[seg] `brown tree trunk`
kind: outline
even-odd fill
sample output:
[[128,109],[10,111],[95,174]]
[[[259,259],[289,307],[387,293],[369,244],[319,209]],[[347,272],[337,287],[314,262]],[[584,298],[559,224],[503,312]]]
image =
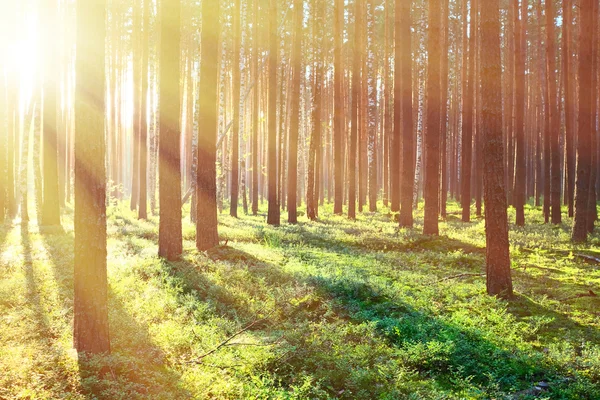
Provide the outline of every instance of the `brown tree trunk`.
[[577,171],[573,230],[571,239],[575,242],[586,242],[588,232],[587,221],[592,155],[591,147],[592,141],[592,127],[594,111],[592,90],[593,52],[593,20],[594,0],[580,0],[580,31],[579,42],[580,46],[579,55],[579,78],[580,82],[579,95],[579,121],[577,141]]
[[255,83],[253,95],[252,108],[252,189],[251,191],[252,215],[258,215],[259,169],[259,165],[258,160],[259,156],[258,151],[259,124],[259,114],[260,110],[259,95],[259,72],[258,68],[259,48],[259,25],[260,0],[254,0],[253,7],[253,31],[252,58],[252,73]]
[[[469,36],[469,51],[463,50],[465,59],[468,53],[468,74],[467,83],[463,88],[467,90],[463,95],[463,113],[462,146],[461,169],[461,188],[462,222],[470,222],[471,190],[471,170],[472,154],[473,132],[473,101],[475,70],[476,53],[475,49],[477,28],[475,24],[471,22]],[[477,3],[478,0],[471,0],[470,15],[470,21],[476,21]],[[466,16],[463,17],[464,23],[467,24]]]
[[142,49],[141,96],[141,115],[139,153],[140,162],[139,163],[139,169],[138,212],[138,219],[147,219],[147,148],[148,126],[147,103],[149,72],[149,26],[150,0],[143,0],[143,18]]
[[74,348],[81,353],[97,354],[110,352],[107,297],[108,293],[107,271],[106,204],[105,137],[104,127],[105,103],[105,32],[106,0],[98,0],[76,9],[77,35],[75,114],[75,189],[74,226],[74,298],[73,303],[74,313],[73,334]]
[[441,48],[441,4],[439,0],[430,0],[428,12],[428,33],[427,46],[428,54],[427,77],[427,128],[425,136],[425,173],[424,192],[425,208],[423,233],[429,235],[439,235],[438,223],[439,189],[440,124],[441,96],[440,84],[441,74],[440,68]]
[[[413,124],[413,95],[412,72],[412,55],[411,32],[412,21],[410,12],[412,4],[412,0],[396,0],[396,10],[400,10],[400,15],[395,17],[396,47],[394,87],[394,135],[398,139],[402,133],[402,186],[400,220],[400,227],[413,227],[413,194],[415,182],[415,153],[414,148],[415,144]],[[392,182],[398,178],[391,174]],[[392,146],[391,151],[395,151]]]
[[291,97],[289,142],[288,174],[287,197],[288,219],[289,223],[297,223],[297,212],[298,168],[298,146],[300,123],[300,85],[302,70],[302,38],[303,0],[294,0],[294,6],[293,10],[294,20],[294,36],[292,48],[291,63],[292,68]]
[[241,39],[241,32],[240,25],[241,13],[240,0],[234,0],[232,9],[233,17],[233,45],[232,76],[233,80],[232,85],[233,96],[232,94],[233,118],[232,131],[231,170],[231,185],[230,208],[230,216],[238,218],[239,178],[240,173],[239,162],[240,111],[240,95],[241,91],[240,84],[240,61]]
[[[159,192],[160,212],[159,235],[159,256],[171,260],[179,259],[182,251],[181,181],[181,174],[180,161],[181,157],[180,146],[181,131],[180,126],[181,107],[180,102],[180,43],[181,9],[179,2],[163,2],[160,9],[161,23],[160,69],[160,118],[159,153]],[[208,18],[209,12],[203,13],[204,18]]]
[[504,171],[502,129],[502,106],[500,32],[499,0],[488,0],[481,10],[482,34],[482,106],[484,133],[483,139],[484,163],[484,193],[486,237],[486,261],[487,291],[489,295],[505,297],[511,297],[513,292],[510,265],[507,210],[504,179]]
[[133,58],[133,122],[132,141],[133,155],[132,159],[131,194],[130,207],[132,211],[138,209],[139,189],[139,174],[141,123],[142,83],[142,52],[143,52],[141,40],[142,30],[142,0],[134,0],[133,9],[133,30],[132,34]]
[[565,122],[566,184],[566,188],[568,203],[568,216],[573,217],[574,211],[575,177],[576,173],[575,168],[575,138],[577,135],[577,127],[574,116],[576,112],[575,108],[576,104],[576,100],[574,91],[573,74],[577,71],[572,71],[572,5],[572,0],[563,0],[563,19],[562,26],[564,70],[563,71],[563,82],[565,101]]
[[307,215],[310,220],[316,220],[318,213],[319,187],[318,175],[320,175],[319,166],[322,130],[322,107],[321,109],[323,78],[323,41],[321,40],[322,34],[322,16],[324,11],[323,2],[316,0],[313,3],[314,10],[313,21],[313,33],[315,62],[314,65],[315,71],[313,84],[314,90],[312,113],[313,126],[310,137],[307,185],[307,194],[306,198],[307,208]]
[[516,34],[515,45],[515,82],[516,92],[515,109],[516,118],[515,122],[516,150],[516,165],[515,174],[514,203],[516,211],[516,225],[521,226],[525,224],[524,210],[526,177],[525,160],[526,157],[525,148],[524,115],[525,103],[525,56],[527,8],[527,4],[526,0],[522,0],[523,4],[521,11],[521,18],[519,19],[517,13],[515,16],[515,30]]
[[344,9],[343,0],[334,0],[334,111],[334,120],[333,124],[334,134],[333,153],[334,163],[334,214],[342,214],[343,194],[343,172],[344,156],[343,147],[344,121],[344,104],[342,89],[343,74],[342,63],[343,15]]
[[[57,64],[57,54],[54,41],[48,41],[45,45],[44,54],[45,58],[44,71],[43,132],[43,200],[41,225],[51,226],[60,225],[60,209],[58,191],[58,147],[57,124],[57,99],[58,95],[57,84],[58,75]],[[55,1],[50,0],[45,2],[45,21],[44,31],[48,38],[55,36],[56,22],[58,14],[58,9]]]
[[448,82],[449,78],[448,69],[449,39],[449,0],[443,0],[442,7],[443,7],[442,18],[442,33],[443,37],[442,48],[441,71],[441,99],[440,132],[441,137],[440,166],[440,174],[441,180],[440,191],[440,214],[442,218],[446,218],[446,209],[448,186],[448,176],[447,159],[448,151],[447,147],[448,142],[447,138],[448,132]]
[[267,166],[268,170],[268,209],[267,224],[278,226],[280,223],[280,211],[278,202],[277,183],[277,121],[276,117],[277,97],[278,44],[279,38],[277,26],[277,0],[270,0],[269,21],[269,47],[269,71],[268,94],[268,162]]
[[555,19],[554,6],[552,1],[546,1],[546,37],[547,41],[546,52],[548,95],[547,99],[548,105],[549,134],[550,150],[551,167],[550,171],[550,175],[544,179],[550,180],[551,212],[551,223],[556,224],[561,224],[561,173],[559,140],[561,120],[558,105],[558,98],[556,78],[556,56],[554,23]]
[[351,121],[350,142],[348,156],[349,181],[348,202],[348,218],[352,219],[356,219],[356,184],[357,146],[359,130],[358,128],[359,122],[359,101],[361,86],[362,55],[361,50],[362,43],[361,38],[363,32],[361,23],[364,5],[362,0],[356,0],[354,16],[355,17],[353,66],[352,67],[352,78],[351,82],[352,86],[351,107]]

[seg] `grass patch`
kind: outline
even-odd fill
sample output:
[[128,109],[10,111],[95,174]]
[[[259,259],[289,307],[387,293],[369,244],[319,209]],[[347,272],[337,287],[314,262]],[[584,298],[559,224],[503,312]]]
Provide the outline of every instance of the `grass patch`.
[[[109,304],[112,356],[80,360],[72,350],[73,223],[70,211],[63,218],[64,230],[40,232],[36,225],[0,227],[0,399],[33,398],[174,399],[195,398],[266,398],[481,399],[532,396],[530,389],[540,380],[550,384],[544,398],[600,399],[600,300],[594,297],[565,299],[590,290],[600,294],[600,267],[575,255],[596,255],[600,237],[595,234],[587,245],[571,245],[569,219],[559,226],[544,225],[540,208],[528,207],[526,228],[511,226],[510,238],[516,299],[508,303],[485,295],[485,278],[476,276],[484,271],[485,243],[483,219],[465,224],[452,217],[459,209],[457,204],[449,204],[450,218],[440,223],[440,238],[419,235],[423,211],[417,211],[415,230],[398,229],[391,212],[362,213],[355,222],[332,214],[329,205],[321,210],[321,220],[274,228],[266,225],[264,215],[233,218],[220,214],[220,232],[224,245],[203,254],[194,249],[194,227],[184,218],[184,257],[176,263],[157,258],[158,218],[140,221],[122,204],[110,208],[108,231]],[[199,358],[233,336],[229,342],[210,355]],[[441,281],[445,277],[461,274],[465,277]]]

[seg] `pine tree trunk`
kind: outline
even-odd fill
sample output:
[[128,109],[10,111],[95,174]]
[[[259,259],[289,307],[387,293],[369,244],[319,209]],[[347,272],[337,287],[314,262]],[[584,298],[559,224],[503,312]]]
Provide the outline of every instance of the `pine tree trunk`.
[[197,182],[197,203],[196,246],[199,251],[204,251],[219,245],[217,213],[217,198],[216,165],[217,150],[216,145],[218,130],[219,112],[218,108],[219,100],[219,49],[220,23],[219,18],[220,6],[218,2],[202,2],[202,9],[201,59],[200,74],[200,92],[198,130],[198,152],[196,178]]
[[291,90],[289,94],[291,97],[289,138],[288,145],[289,153],[287,171],[288,173],[287,194],[288,222],[293,224],[297,223],[297,206],[298,174],[298,147],[300,124],[300,85],[302,70],[302,36],[303,32],[302,25],[304,4],[302,0],[294,0],[293,17],[294,25],[293,29],[294,33],[292,48],[291,63]]
[[574,116],[576,113],[576,100],[574,90],[573,76],[576,71],[571,72],[573,59],[572,52],[572,0],[563,0],[563,18],[562,27],[564,68],[563,73],[563,87],[565,99],[565,142],[566,164],[566,188],[568,203],[568,217],[574,217],[574,209],[575,179],[576,172],[575,167],[575,139],[577,135],[577,127]]
[[139,152],[139,156],[140,160],[139,165],[139,197],[137,202],[139,206],[138,219],[147,219],[147,159],[148,161],[147,151],[148,125],[147,104],[149,73],[149,26],[150,0],[143,0],[143,26],[142,47],[141,96],[141,118]]
[[524,211],[526,176],[525,162],[526,157],[525,148],[524,116],[525,104],[525,64],[526,24],[527,4],[526,0],[522,0],[523,2],[521,19],[518,19],[518,15],[515,16],[515,30],[516,34],[515,45],[515,85],[516,89],[515,112],[516,160],[514,197],[513,201],[516,209],[516,226],[523,226],[525,223]]
[[252,198],[252,214],[256,216],[258,212],[259,184],[259,165],[258,161],[259,155],[258,145],[259,129],[259,115],[260,111],[259,92],[260,86],[258,66],[259,50],[259,26],[260,0],[254,0],[253,6],[253,31],[252,58],[252,73],[255,83],[253,94],[252,109],[252,147],[251,151],[252,155],[252,188],[251,192]]
[[[465,59],[468,53],[468,72],[467,84],[463,87],[467,90],[463,95],[463,113],[462,146],[461,169],[461,188],[462,222],[470,222],[471,190],[471,172],[472,154],[473,132],[473,101],[476,53],[475,48],[477,30],[475,24],[471,23],[469,35],[469,51],[464,54]],[[471,0],[470,17],[470,21],[476,21],[477,0]],[[465,25],[467,21],[466,14],[463,18]]]
[[440,168],[441,183],[440,204],[440,214],[442,218],[446,218],[446,208],[448,188],[448,163],[447,159],[448,151],[448,142],[447,138],[448,132],[448,82],[449,78],[448,69],[449,39],[449,0],[443,0],[442,7],[443,7],[442,16],[442,34],[443,39],[442,43],[441,76],[441,98],[440,133],[441,137]]
[[[413,124],[413,113],[412,54],[411,31],[412,21],[410,13],[412,5],[412,0],[396,0],[396,10],[400,12],[395,15],[396,47],[397,51],[396,56],[394,87],[394,136],[399,139],[402,134],[402,178],[401,183],[402,189],[401,194],[400,227],[413,227],[413,194],[415,182],[415,153],[414,148],[415,144]],[[391,178],[393,184],[394,180],[398,181],[398,177],[392,171]],[[393,154],[400,154],[399,147],[398,152]],[[390,151],[395,151],[393,146]]]
[[440,0],[429,0],[428,17],[428,29],[427,50],[428,54],[427,77],[427,130],[425,136],[425,147],[426,151],[425,166],[424,197],[425,203],[424,224],[423,233],[427,235],[439,235],[438,223],[439,189],[440,122],[441,98],[440,82],[441,52],[441,5]]
[[132,35],[133,47],[133,121],[132,141],[133,155],[132,159],[131,194],[130,206],[131,210],[137,210],[138,206],[139,192],[140,145],[142,112],[142,54],[143,50],[141,41],[142,41],[142,0],[134,0],[133,11],[133,31]]
[[579,58],[579,79],[580,83],[579,96],[579,110],[577,144],[577,171],[572,238],[573,242],[585,242],[587,238],[588,227],[587,223],[592,155],[591,147],[592,143],[592,127],[594,111],[592,88],[593,40],[593,20],[594,0],[580,0],[580,32],[579,41],[580,45]]
[[[181,161],[180,142],[181,138],[180,119],[181,112],[180,107],[180,44],[181,10],[179,2],[163,2],[160,12],[161,19],[160,74],[159,92],[160,96],[160,131],[158,145],[160,218],[159,223],[159,256],[171,260],[175,260],[179,258],[182,252],[181,184]],[[208,15],[203,12],[203,16]]]
[[106,205],[105,134],[104,129],[105,102],[105,32],[106,0],[100,0],[88,3],[85,7],[77,7],[76,15],[77,27],[77,36],[75,112],[75,196],[74,219],[74,293],[73,307],[74,311],[73,337],[75,349],[80,353],[97,354],[110,352],[107,297],[108,298],[107,270]]
[[482,37],[482,114],[483,131],[484,171],[484,189],[486,240],[486,261],[487,291],[489,295],[505,297],[511,297],[513,292],[510,265],[507,210],[503,168],[502,111],[500,28],[499,0],[488,0],[481,9]]
[[268,209],[267,224],[278,226],[280,223],[280,211],[278,201],[277,180],[278,182],[277,167],[277,118],[276,114],[277,100],[278,47],[279,38],[277,26],[277,0],[270,0],[269,19],[269,67],[268,96],[268,163],[267,167],[268,171]]
[[343,135],[345,131],[344,124],[344,105],[343,107],[344,100],[342,90],[343,73],[342,60],[343,18],[344,6],[343,0],[334,0],[334,111],[334,120],[333,124],[334,134],[333,152],[334,170],[334,214],[343,214],[342,206],[344,193],[343,190],[343,170],[344,159],[343,142]]
[[546,1],[546,28],[547,42],[546,51],[548,94],[547,100],[548,104],[549,135],[551,164],[550,175],[545,179],[550,180],[551,212],[551,223],[556,224],[561,224],[561,173],[559,140],[561,120],[558,105],[558,98],[555,69],[556,69],[556,58],[555,39],[554,24],[555,18],[553,1]]
[[240,93],[241,89],[240,74],[241,31],[240,26],[241,13],[240,0],[234,0],[232,12],[233,14],[233,47],[232,76],[233,80],[232,85],[233,120],[232,129],[231,178],[230,216],[238,218],[239,178],[240,173],[239,162],[239,149],[240,145],[239,141],[240,131]]

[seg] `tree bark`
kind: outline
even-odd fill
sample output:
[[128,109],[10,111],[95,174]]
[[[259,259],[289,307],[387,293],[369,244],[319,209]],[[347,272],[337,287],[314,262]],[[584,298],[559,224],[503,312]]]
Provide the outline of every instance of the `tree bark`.
[[440,131],[441,91],[440,85],[441,73],[440,69],[441,47],[441,0],[429,0],[428,21],[428,33],[427,46],[428,54],[427,77],[427,129],[425,135],[425,149],[426,147],[424,194],[425,205],[423,233],[429,235],[439,235],[438,218],[439,196],[439,165]]
[[[394,134],[398,139],[402,134],[402,189],[401,196],[400,227],[413,227],[413,194],[415,182],[415,155],[414,148],[415,144],[413,124],[412,46],[411,41],[411,28],[412,24],[411,13],[412,0],[396,0],[396,15],[395,19],[396,41],[396,46],[394,88]],[[396,178],[391,174],[392,183]],[[393,156],[400,154],[399,149]],[[390,151],[394,151],[393,146]]]
[[[473,100],[476,54],[475,49],[477,28],[472,22],[470,25],[468,59],[468,75],[466,88],[466,92],[463,96],[463,114],[461,173],[461,185],[462,191],[461,195],[462,215],[462,222],[470,222],[471,190],[471,172],[473,133]],[[470,15],[470,21],[476,21],[477,3],[478,0],[471,0]]]
[[504,177],[504,170],[502,130],[502,106],[500,32],[499,0],[488,0],[481,10],[482,38],[481,56],[482,68],[482,121],[484,129],[483,143],[484,159],[484,190],[486,241],[486,287],[489,295],[504,297],[511,297],[513,292],[510,265],[507,210]]
[[277,100],[277,81],[278,59],[278,44],[279,38],[277,26],[277,0],[270,0],[269,21],[269,47],[269,71],[268,94],[268,161],[267,165],[268,173],[268,209],[267,224],[278,226],[280,223],[280,211],[278,202],[277,183],[277,120],[276,116]]
[[525,61],[526,27],[527,11],[526,0],[521,0],[523,4],[521,11],[521,18],[519,19],[517,13],[515,16],[515,30],[516,34],[515,43],[515,85],[516,89],[515,110],[516,161],[514,189],[514,203],[516,211],[516,225],[521,226],[525,224],[524,210],[525,198],[526,173],[525,164],[526,159],[525,146],[524,118],[525,100]]
[[200,69],[200,92],[198,126],[198,156],[196,176],[197,182],[197,203],[196,246],[199,251],[204,251],[219,245],[217,211],[217,200],[216,163],[217,151],[216,146],[219,116],[218,108],[219,100],[219,65],[220,7],[219,2],[202,2],[201,62]]
[[75,196],[74,219],[74,312],[73,337],[75,349],[81,353],[97,354],[110,352],[107,297],[108,289],[106,261],[107,257],[106,218],[105,121],[105,30],[106,0],[98,0],[76,8],[77,31],[76,40],[77,53],[76,57],[75,130]]
[[344,162],[343,158],[343,150],[344,118],[344,102],[342,90],[343,73],[342,64],[343,14],[344,11],[343,0],[334,0],[334,111],[333,109],[334,117],[333,125],[334,133],[333,153],[334,169],[334,214],[342,214],[343,194],[343,166]]
[[588,201],[590,185],[590,177],[592,157],[591,145],[592,141],[592,128],[594,109],[592,92],[594,88],[592,87],[593,39],[593,7],[594,0],[580,0],[580,31],[579,42],[580,46],[579,55],[579,79],[580,83],[579,94],[579,109],[577,147],[577,167],[576,188],[574,210],[574,221],[571,239],[575,242],[585,242],[587,238],[587,227]]
[[[182,250],[181,184],[180,152],[181,132],[180,117],[181,113],[180,92],[180,42],[181,10],[179,2],[164,1],[161,6],[160,14],[161,18],[160,75],[160,115],[159,156],[159,192],[160,212],[159,235],[159,256],[171,260],[176,260],[181,256]],[[203,12],[203,16],[209,16]]]

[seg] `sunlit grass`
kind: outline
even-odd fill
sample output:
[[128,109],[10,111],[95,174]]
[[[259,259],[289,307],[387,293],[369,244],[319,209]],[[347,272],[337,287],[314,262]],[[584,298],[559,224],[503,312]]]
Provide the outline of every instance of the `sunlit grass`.
[[[591,252],[600,238],[594,234],[590,244],[574,249],[569,240],[569,220],[557,227],[542,224],[541,210],[532,208],[527,211],[528,227],[511,229],[513,273],[517,299],[509,303],[485,296],[485,277],[469,276],[440,282],[443,278],[463,273],[484,273],[484,220],[461,224],[458,205],[451,203],[448,220],[441,223],[441,238],[430,238],[419,234],[423,211],[417,211],[416,230],[399,229],[387,209],[359,215],[357,222],[333,215],[327,205],[320,220],[311,224],[302,217],[299,225],[266,226],[264,210],[260,216],[220,217],[221,247],[201,254],[194,249],[195,230],[186,214],[184,226],[184,258],[171,264],[156,258],[158,217],[139,222],[125,203],[109,208],[108,247],[110,325],[113,355],[80,361],[71,349],[73,232],[71,211],[63,219],[64,232],[40,233],[33,222],[23,236],[20,225],[1,228],[0,316],[0,398],[165,398],[421,398],[499,398],[529,389],[542,380],[550,383],[549,398],[597,398],[600,394],[600,302],[597,297],[567,298],[592,290],[600,293],[600,267],[555,249]],[[210,355],[198,359],[254,320],[253,326]]]

